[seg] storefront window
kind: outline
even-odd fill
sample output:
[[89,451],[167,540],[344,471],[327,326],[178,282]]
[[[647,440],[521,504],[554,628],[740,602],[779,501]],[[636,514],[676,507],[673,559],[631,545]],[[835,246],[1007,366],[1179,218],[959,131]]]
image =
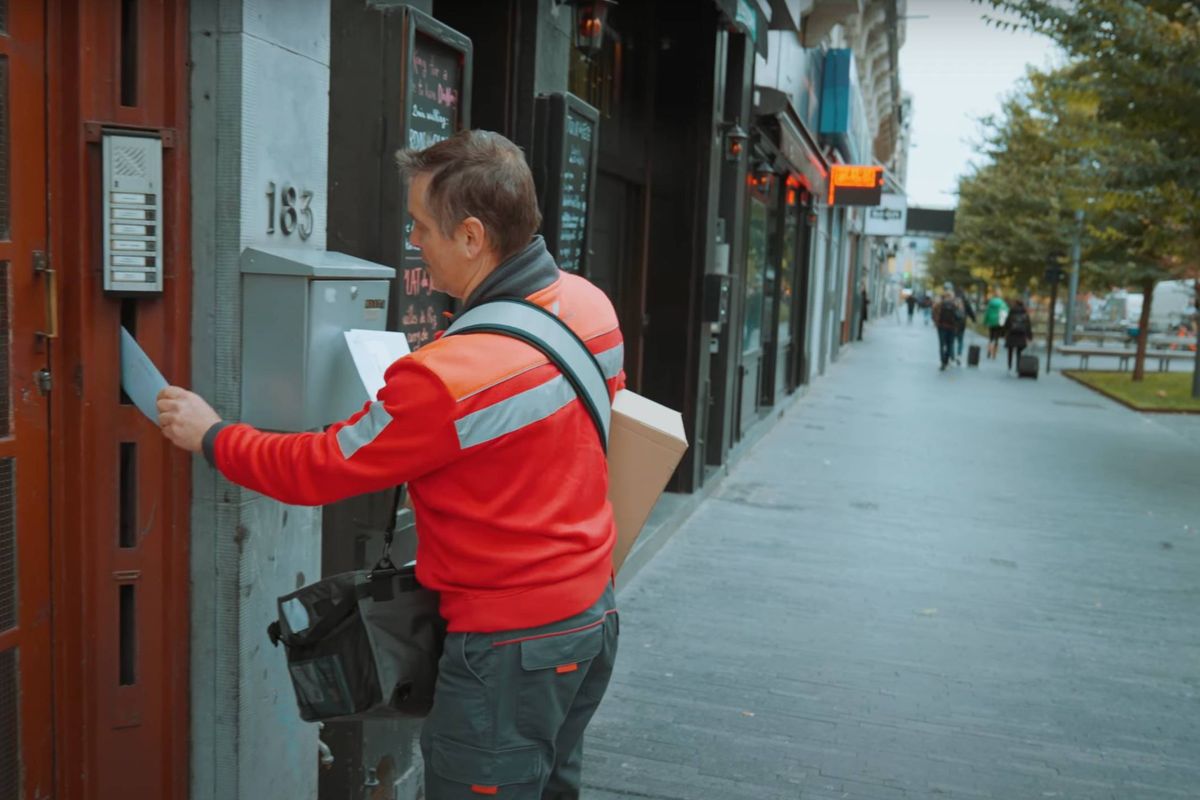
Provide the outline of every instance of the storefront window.
[[748,252],[745,291],[745,306],[743,340],[743,352],[757,350],[761,347],[764,295],[764,280],[767,267],[768,249],[768,209],[764,199],[752,194],[750,203]]
[[791,322],[799,230],[797,209],[793,206],[786,206],[784,212],[783,249],[781,263],[782,269],[779,306],[778,339],[782,344],[791,340]]

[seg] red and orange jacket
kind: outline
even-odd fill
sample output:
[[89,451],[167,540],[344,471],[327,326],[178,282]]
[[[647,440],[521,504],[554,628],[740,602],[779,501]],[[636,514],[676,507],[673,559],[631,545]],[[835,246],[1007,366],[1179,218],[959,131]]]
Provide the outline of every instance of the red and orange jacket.
[[[359,413],[321,433],[270,434],[244,424],[214,426],[204,445],[211,462],[231,481],[289,504],[318,505],[407,483],[418,528],[417,572],[422,584],[441,593],[441,609],[451,631],[491,632],[547,624],[580,612],[596,600],[611,577],[611,552],[615,539],[605,454],[592,420],[567,380],[541,353],[522,342],[492,333],[442,337],[390,366],[384,388]],[[528,248],[499,267],[467,304],[533,287],[521,296],[554,312],[582,338],[603,368],[611,396],[624,386],[623,343],[613,306],[603,292],[582,278],[558,271],[538,236]]]

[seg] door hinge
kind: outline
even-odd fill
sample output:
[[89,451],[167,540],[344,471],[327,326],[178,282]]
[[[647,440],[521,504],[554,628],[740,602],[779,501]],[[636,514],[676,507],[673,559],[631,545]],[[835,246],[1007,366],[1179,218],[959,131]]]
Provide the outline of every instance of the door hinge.
[[49,369],[44,368],[35,373],[35,377],[38,388],[40,392],[43,396],[49,393],[53,389],[52,375]]

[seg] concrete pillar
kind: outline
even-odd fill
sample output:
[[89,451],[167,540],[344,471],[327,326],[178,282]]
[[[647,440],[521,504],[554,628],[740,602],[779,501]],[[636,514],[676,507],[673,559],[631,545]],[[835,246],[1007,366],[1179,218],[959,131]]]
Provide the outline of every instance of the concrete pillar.
[[[325,248],[330,9],[327,0],[194,0],[190,5],[193,264],[194,268],[193,387],[211,401],[224,419],[239,419],[242,303],[239,256],[246,246]],[[282,652],[271,647],[264,631],[275,613],[275,597],[320,576],[320,518],[317,509],[288,507],[228,484],[198,457],[193,465],[191,661],[191,800],[254,800],[277,797],[315,798],[317,778],[317,729],[299,719]],[[305,239],[297,229],[285,236],[278,218],[270,225],[268,190],[273,183],[277,192],[294,186],[298,197],[311,191],[312,227]],[[277,195],[274,214],[283,211]]]

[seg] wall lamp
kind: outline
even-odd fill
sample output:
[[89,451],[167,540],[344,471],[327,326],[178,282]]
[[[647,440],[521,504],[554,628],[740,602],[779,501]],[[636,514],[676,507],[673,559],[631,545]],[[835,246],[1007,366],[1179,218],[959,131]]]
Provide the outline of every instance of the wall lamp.
[[737,122],[725,124],[724,140],[725,144],[724,151],[725,159],[729,161],[737,161],[741,156],[744,151],[746,143],[748,139],[748,134]]
[[603,46],[605,28],[610,7],[616,4],[616,0],[557,0],[558,5],[568,5],[573,8],[574,18],[574,46],[582,53],[588,56],[593,56],[600,52]]

